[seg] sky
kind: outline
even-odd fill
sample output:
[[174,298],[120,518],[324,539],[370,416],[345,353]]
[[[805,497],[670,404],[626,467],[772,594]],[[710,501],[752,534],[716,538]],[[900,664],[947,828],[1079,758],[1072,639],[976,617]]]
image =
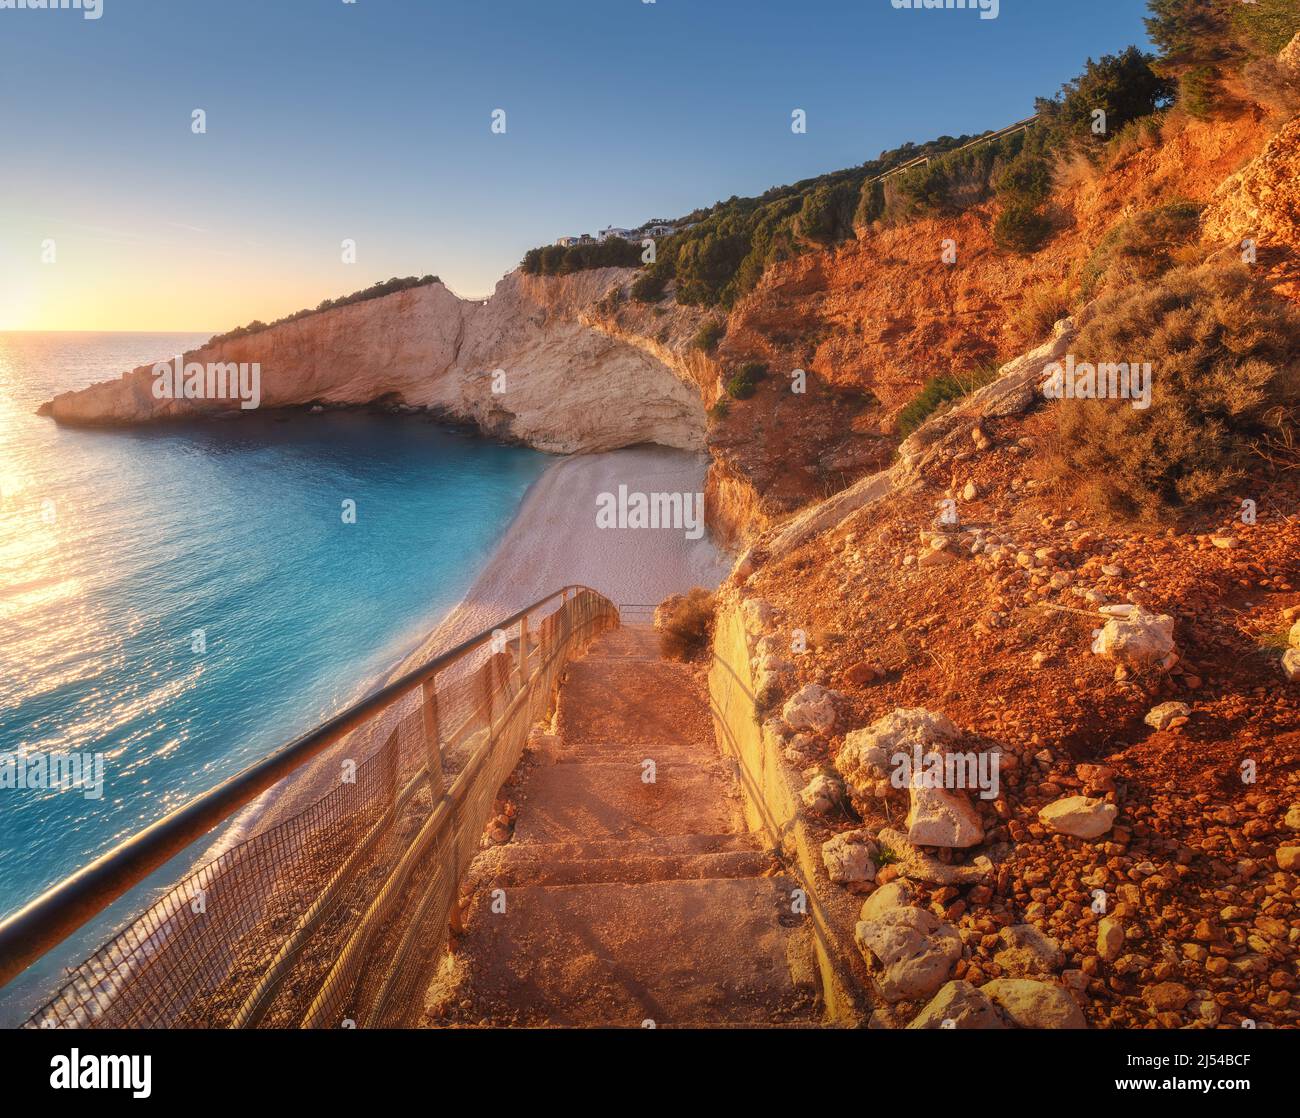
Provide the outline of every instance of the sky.
[[[436,274],[464,297],[485,297],[531,246],[610,225],[631,226],[862,162],[901,143],[996,128],[1031,115],[1035,96],[1052,94],[1091,58],[1145,41],[1145,0],[1001,0],[996,20],[959,10],[896,10],[889,0],[103,0],[100,19],[72,10],[0,10],[0,330],[214,330],[273,318],[393,276]],[[808,114],[805,135],[790,130],[794,108]],[[343,262],[343,240],[356,242],[356,263]],[[505,109],[505,133],[491,131],[496,109]],[[206,113],[206,133],[192,128],[196,108]]]

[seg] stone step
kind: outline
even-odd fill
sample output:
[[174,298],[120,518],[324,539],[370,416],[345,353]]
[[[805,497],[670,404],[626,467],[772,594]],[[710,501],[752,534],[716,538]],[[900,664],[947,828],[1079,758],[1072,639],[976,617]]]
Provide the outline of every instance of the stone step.
[[793,880],[783,877],[515,887],[505,893],[505,912],[493,912],[490,891],[479,891],[467,916],[467,933],[475,943],[472,980],[461,992],[455,1015],[471,1022],[488,1021],[495,1025],[640,1027],[650,1020],[660,1027],[815,1023],[820,1013],[810,928],[789,910]]
[[473,885],[494,888],[512,889],[517,887],[608,883],[636,884],[672,880],[692,880],[761,877],[780,867],[768,851],[749,849],[696,853],[650,853],[637,849],[637,843],[608,844],[612,849],[602,854],[584,851],[575,855],[563,849],[573,844],[508,843],[480,856],[474,868]]
[[528,776],[517,798],[516,842],[553,843],[582,838],[639,839],[663,835],[712,834],[744,830],[739,803],[728,791],[729,777],[721,762],[685,763],[669,760],[656,763],[655,783],[642,781],[643,769],[639,761],[602,762],[574,761],[535,768]]

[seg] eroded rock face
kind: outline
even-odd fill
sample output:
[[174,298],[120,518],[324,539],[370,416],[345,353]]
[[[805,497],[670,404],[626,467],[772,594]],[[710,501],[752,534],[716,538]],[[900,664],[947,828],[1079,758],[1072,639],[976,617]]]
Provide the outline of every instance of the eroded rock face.
[[[1220,186],[1203,218],[1203,231],[1207,240],[1238,247],[1243,238],[1255,238],[1261,250],[1278,247],[1300,252],[1300,117],[1285,126],[1258,157]],[[1294,42],[1284,53],[1297,49]]]
[[840,697],[834,692],[817,684],[807,684],[787,701],[782,711],[783,718],[792,729],[824,734],[828,733],[834,728],[836,720],[835,698]]
[[863,802],[886,795],[891,775],[894,755],[900,752],[911,756],[915,746],[925,751],[960,737],[958,729],[946,716],[920,708],[898,708],[866,727],[847,734],[835,763],[852,796]]
[[[584,314],[609,288],[629,274],[626,269],[600,269],[564,277],[531,277],[515,271],[503,278],[487,302],[462,300],[438,283],[331,310],[191,352],[186,361],[261,364],[261,408],[293,407],[310,404],[353,405],[382,401],[430,410],[476,424],[487,434],[559,453],[604,451],[648,441],[682,449],[704,449],[706,418],[699,390],[684,371],[660,359],[673,353],[667,347],[641,347],[588,325]],[[118,425],[236,413],[239,402],[154,399],[152,365],[53,399],[48,412],[61,424]]]

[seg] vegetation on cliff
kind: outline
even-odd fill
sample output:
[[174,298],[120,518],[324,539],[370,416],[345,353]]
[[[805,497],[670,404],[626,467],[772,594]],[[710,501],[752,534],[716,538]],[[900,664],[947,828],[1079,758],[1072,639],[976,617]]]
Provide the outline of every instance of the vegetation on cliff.
[[401,291],[442,282],[435,274],[421,277],[410,276],[402,278],[394,277],[348,295],[324,300],[314,308],[303,309],[268,323],[256,320],[221,334],[214,335],[209,341],[209,345],[232,340],[255,334],[270,328],[297,321],[315,314],[361,302],[379,298]]

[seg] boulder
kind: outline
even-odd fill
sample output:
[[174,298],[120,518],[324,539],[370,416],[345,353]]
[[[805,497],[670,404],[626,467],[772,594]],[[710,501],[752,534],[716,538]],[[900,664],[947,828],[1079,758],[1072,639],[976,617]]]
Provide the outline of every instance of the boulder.
[[864,728],[846,734],[835,763],[851,794],[861,804],[875,797],[878,787],[891,779],[894,754],[901,752],[911,757],[915,745],[923,751],[936,744],[957,739],[961,733],[946,716],[920,708],[898,708]]
[[910,789],[910,808],[906,823],[908,840],[916,845],[952,848],[967,848],[983,841],[984,831],[979,815],[966,797],[960,793],[924,786],[918,776],[914,776]]
[[962,949],[961,940],[956,930],[924,909],[910,907],[890,909],[871,919],[858,922],[855,937],[882,998],[886,1001],[893,1002],[929,997],[945,982]]
[[912,1029],[1004,1029],[1008,1027],[991,1000],[978,988],[963,980],[955,980],[945,984],[907,1028]]
[[979,855],[968,865],[949,864],[924,852],[909,841],[906,835],[890,828],[882,828],[877,835],[877,843],[895,856],[898,875],[912,880],[933,885],[950,886],[980,885],[988,880],[993,870],[993,863],[987,856]]
[[1163,670],[1172,666],[1178,659],[1173,635],[1174,619],[1168,615],[1154,613],[1135,606],[1127,615],[1110,617],[1102,629],[1094,645],[1095,652],[1133,670]]
[[818,814],[825,814],[833,810],[840,801],[843,789],[838,782],[824,774],[818,774],[800,791],[800,798],[806,809]]
[[828,874],[832,882],[844,884],[873,880],[876,872],[875,858],[878,852],[874,843],[867,837],[865,832],[858,830],[837,835],[822,845],[822,857]]
[[898,879],[876,889],[863,904],[859,918],[864,921],[870,920],[890,909],[908,907],[912,906],[918,898],[919,892],[911,882],[904,879]]
[[1289,648],[1284,652],[1281,663],[1283,672],[1288,682],[1295,682],[1300,679],[1300,648]]
[[782,712],[783,718],[792,729],[827,734],[834,728],[836,720],[835,700],[837,693],[817,684],[806,684],[785,703]]
[[1276,862],[1280,869],[1287,871],[1295,871],[1300,870],[1300,847],[1294,846],[1281,846],[1276,852]]
[[1144,722],[1155,729],[1161,731],[1184,724],[1190,716],[1191,710],[1187,704],[1179,702],[1165,702],[1151,709],[1145,717]]
[[747,634],[754,638],[759,637],[771,627],[773,616],[773,610],[768,602],[756,598],[745,598],[741,604],[742,619]]
[[1117,814],[1116,806],[1105,801],[1084,796],[1072,796],[1059,799],[1041,809],[1038,815],[1039,821],[1058,832],[1086,839],[1096,838],[1110,830]]
[[1003,928],[998,934],[1000,943],[995,952],[994,961],[1007,975],[1027,977],[1051,975],[1064,964],[1064,956],[1058,942],[1031,925],[1021,924]]
[[1087,1027],[1085,1018],[1078,1005],[1064,987],[1033,979],[1015,978],[1001,978],[988,982],[980,989],[1016,1027],[1038,1029],[1083,1029]]

